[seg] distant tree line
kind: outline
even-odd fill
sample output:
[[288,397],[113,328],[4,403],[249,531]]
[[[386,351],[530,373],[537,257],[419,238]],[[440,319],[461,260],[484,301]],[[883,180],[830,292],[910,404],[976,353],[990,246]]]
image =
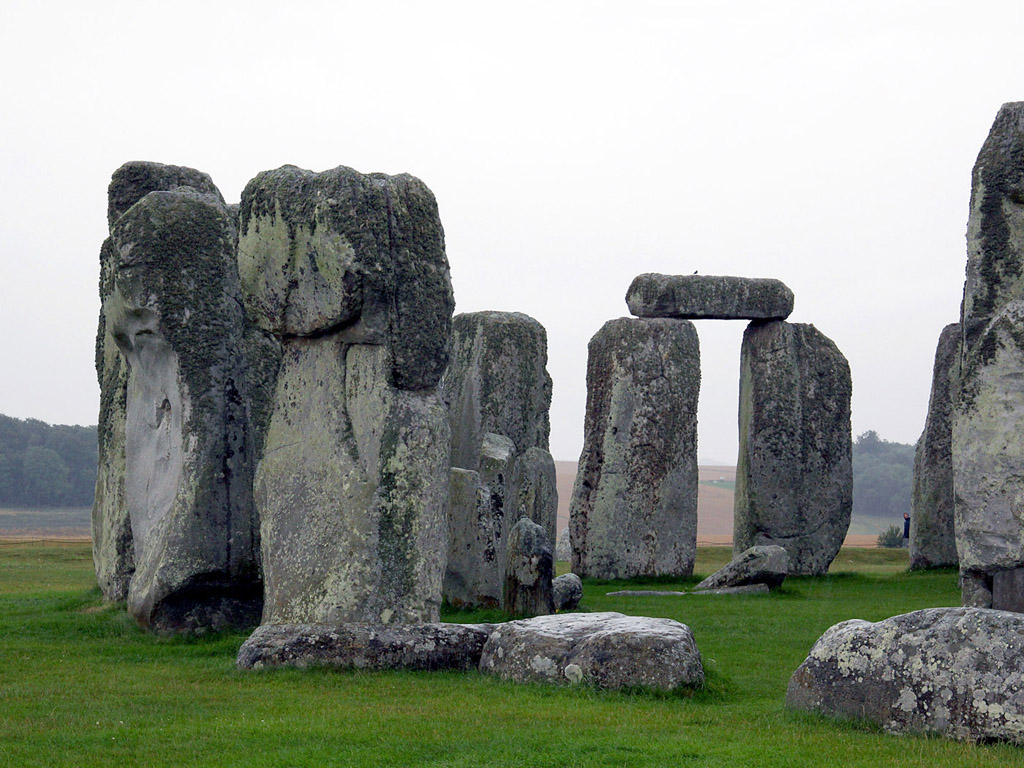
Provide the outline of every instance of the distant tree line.
[[[915,446],[881,440],[875,431],[869,431],[860,435],[854,443],[852,455],[853,465],[853,515],[879,518],[897,518],[901,520],[904,512],[910,512]],[[900,532],[902,536],[902,522]]]
[[0,415],[0,506],[23,507],[83,507],[92,505],[97,474],[97,430],[95,426],[50,425],[35,419],[24,420]]

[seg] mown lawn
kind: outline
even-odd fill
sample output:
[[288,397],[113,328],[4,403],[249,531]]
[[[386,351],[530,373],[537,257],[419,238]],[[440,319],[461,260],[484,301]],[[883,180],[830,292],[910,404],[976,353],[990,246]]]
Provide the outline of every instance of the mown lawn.
[[[238,672],[232,663],[244,633],[185,639],[156,638],[138,630],[119,606],[104,606],[93,588],[89,545],[0,544],[0,766],[303,766],[416,765],[437,766],[871,766],[1024,766],[1024,749],[1001,745],[969,745],[933,738],[888,736],[862,724],[835,722],[784,709],[786,682],[817,637],[834,622],[855,617],[873,620],[924,607],[959,604],[954,572],[907,574],[905,551],[844,550],[827,577],[789,579],[781,593],[764,596],[692,597],[606,597],[624,583],[586,582],[583,608],[670,617],[693,628],[709,674],[706,688],[689,696],[605,692],[584,688],[517,686],[472,673],[382,673],[315,671]],[[700,550],[697,571],[704,576],[729,558],[727,547]],[[692,585],[691,580],[647,582],[642,585],[669,590]]]

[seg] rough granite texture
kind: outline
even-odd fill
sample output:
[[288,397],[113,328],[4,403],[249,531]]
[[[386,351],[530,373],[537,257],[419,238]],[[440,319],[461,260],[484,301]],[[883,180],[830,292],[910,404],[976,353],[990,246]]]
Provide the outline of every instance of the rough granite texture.
[[640,687],[659,690],[673,690],[684,687],[697,687],[703,684],[704,674],[700,656],[691,631],[687,626],[669,619],[625,616],[617,612],[583,614],[556,614],[495,625],[482,651],[480,670],[514,682],[586,683],[608,689]]
[[977,157],[972,176],[972,192],[967,234],[968,256],[961,316],[963,333],[958,393],[953,410],[952,443],[956,540],[962,574],[986,582],[967,592],[979,600],[990,590],[994,609],[1024,603],[1024,595],[1013,597],[1003,588],[997,602],[994,581],[998,573],[1024,567],[1024,518],[1021,514],[1021,500],[1024,496],[1024,443],[1019,438],[1024,419],[1024,210],[1024,102],[1003,104]]
[[794,296],[791,290],[780,280],[724,276],[686,275],[679,276],[648,273],[635,277],[625,297],[630,313],[639,317],[665,317],[683,319],[786,319],[793,310]]
[[696,411],[700,379],[699,342],[693,324],[685,320],[623,318],[607,322],[590,341],[587,376],[587,403],[583,446],[570,507],[572,571],[584,578],[624,578],[661,575],[690,576],[696,549],[697,459]]
[[571,611],[577,608],[583,596],[583,588],[581,579],[576,574],[567,573],[556,577],[552,581],[552,590],[554,607],[556,611]]
[[242,192],[238,254],[239,271],[248,315],[257,326],[280,336],[313,336],[330,332],[343,334],[349,343],[384,344],[390,352],[388,379],[397,389],[416,390],[434,388],[448,364],[453,298],[443,232],[433,194],[419,179],[409,176],[364,175],[344,166],[318,174],[289,165],[257,175]]
[[736,480],[733,552],[738,554],[755,545],[777,544],[788,550],[790,574],[823,575],[839,550],[849,526],[852,507],[851,375],[848,363],[835,344],[813,326],[779,321],[754,322],[747,327],[742,341],[739,422],[739,450]]
[[243,346],[244,322],[235,262],[235,225],[219,194],[180,187],[173,191],[151,191],[117,218],[110,232],[117,259],[112,290],[104,302],[105,326],[130,366],[125,415],[125,497],[131,522],[135,567],[127,597],[129,611],[140,624],[163,632],[195,631],[256,624],[261,608],[257,526],[252,499],[252,475],[255,458],[248,411],[249,390]]
[[274,410],[256,480],[256,502],[260,511],[265,589],[264,623],[414,623],[438,621],[448,531],[445,512],[449,489],[449,427],[444,405],[435,391],[413,392],[393,388],[388,382],[389,358],[385,346],[347,344],[339,333],[320,337],[286,339]]
[[554,613],[553,591],[554,564],[551,543],[542,528],[527,517],[521,517],[512,527],[507,538],[505,556],[506,564],[503,583],[502,609],[512,616],[529,617]]
[[940,334],[935,355],[932,384],[925,428],[916,446],[909,545],[910,568],[914,570],[958,566],[954,520],[954,505],[951,414],[960,354],[961,327],[958,323],[946,326]]
[[754,584],[763,584],[772,589],[780,587],[788,573],[788,554],[783,547],[775,545],[751,547],[737,556],[728,564],[695,586],[693,590],[702,590],[738,587]]
[[877,623],[853,620],[834,625],[816,642],[805,661],[792,676],[786,698],[787,706],[828,715],[868,719],[890,732],[934,733],[964,741],[1005,741],[1024,745],[1024,617],[1014,613],[972,608],[933,608],[893,617]]
[[483,646],[491,631],[491,624],[469,625],[437,623],[391,626],[355,623],[333,625],[269,624],[258,627],[239,649],[236,665],[241,669],[332,667],[337,668],[408,670],[474,670],[478,668]]

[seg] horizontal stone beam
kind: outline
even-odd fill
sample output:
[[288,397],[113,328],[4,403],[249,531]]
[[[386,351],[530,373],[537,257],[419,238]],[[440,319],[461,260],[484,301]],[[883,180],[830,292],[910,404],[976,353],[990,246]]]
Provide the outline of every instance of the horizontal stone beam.
[[784,283],[775,279],[696,275],[667,275],[648,273],[635,277],[627,293],[626,299],[629,310],[634,316],[652,318],[705,319],[785,319],[793,311],[794,295]]

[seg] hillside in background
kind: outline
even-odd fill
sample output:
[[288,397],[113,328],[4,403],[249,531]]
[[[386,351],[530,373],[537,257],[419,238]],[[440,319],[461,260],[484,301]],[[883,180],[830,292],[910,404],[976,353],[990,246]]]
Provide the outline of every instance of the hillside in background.
[[92,505],[97,473],[97,430],[95,426],[50,425],[35,419],[24,420],[0,415],[0,507],[88,507]]
[[853,446],[853,513],[855,524],[872,529],[859,531],[865,533],[877,533],[891,525],[897,525],[902,531],[902,520],[904,512],[910,512],[915,446],[887,441],[880,438],[876,432],[868,431],[858,436]]

